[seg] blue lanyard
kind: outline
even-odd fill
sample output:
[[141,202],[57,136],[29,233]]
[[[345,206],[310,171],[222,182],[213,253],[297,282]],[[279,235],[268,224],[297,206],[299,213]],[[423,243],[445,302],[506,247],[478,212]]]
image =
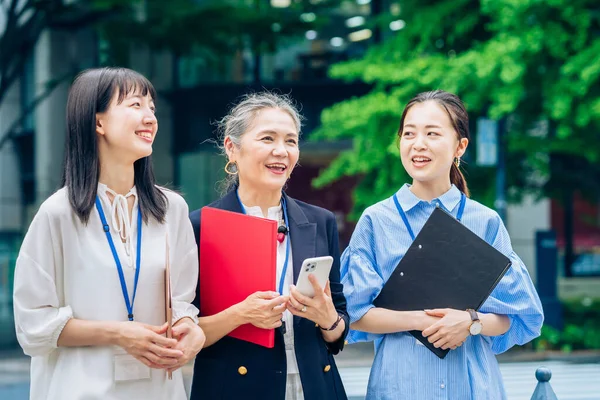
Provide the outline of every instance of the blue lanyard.
[[[288,230],[286,240],[286,250],[284,263],[282,272],[280,277],[279,288],[279,294],[283,295],[284,280],[285,280],[288,265],[290,249],[290,227],[288,221],[287,209],[286,204],[285,198],[282,196],[281,200],[282,208],[284,216],[284,222]],[[236,194],[243,214],[246,214],[246,212],[239,196],[239,194],[236,190]]]
[[[393,198],[397,209],[413,241],[415,240],[415,236],[413,231],[410,225],[407,217],[399,202],[396,194],[394,194]],[[464,193],[461,193],[461,198],[459,208],[457,214],[457,220],[460,222],[462,218],[466,202],[466,197]]]
[[128,313],[128,317],[129,321],[133,321],[134,316],[133,313],[133,309],[138,283],[140,267],[141,255],[142,227],[142,217],[141,210],[138,205],[138,216],[137,247],[136,268],[134,281],[133,297],[130,304],[128,292],[121,263],[110,233],[110,228],[107,222],[99,197],[97,195],[96,200],[96,205],[110,248],[114,258],[119,276],[121,286],[123,295]]

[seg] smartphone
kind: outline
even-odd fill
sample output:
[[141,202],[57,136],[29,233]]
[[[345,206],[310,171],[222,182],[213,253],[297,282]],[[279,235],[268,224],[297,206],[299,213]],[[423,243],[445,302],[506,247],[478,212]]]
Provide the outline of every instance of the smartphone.
[[296,287],[300,293],[311,298],[315,295],[313,287],[308,278],[310,273],[311,274],[315,275],[320,286],[324,289],[330,274],[331,269],[333,262],[333,258],[330,256],[321,256],[323,257],[306,258],[303,262],[297,281]]

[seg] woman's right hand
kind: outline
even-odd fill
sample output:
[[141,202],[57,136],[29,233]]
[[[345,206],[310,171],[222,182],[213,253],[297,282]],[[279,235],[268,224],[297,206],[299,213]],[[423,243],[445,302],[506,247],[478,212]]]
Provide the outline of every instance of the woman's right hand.
[[183,351],[174,349],[177,343],[176,339],[167,338],[163,336],[166,332],[167,328],[167,323],[159,327],[145,324],[133,321],[128,321],[119,323],[118,336],[116,344],[122,348],[128,353],[149,367],[153,368],[162,369],[168,368],[177,364],[179,359],[183,356]]
[[423,331],[431,326],[441,320],[441,318],[435,316],[429,315],[424,311],[420,311],[417,313],[419,313],[417,322],[418,328],[417,330],[422,331]]
[[283,313],[286,309],[286,304],[288,300],[288,296],[282,296],[278,293],[269,291],[267,292],[256,292],[247,297],[246,299],[237,305],[237,310],[242,320],[259,328],[266,329],[273,329],[282,325],[281,321],[283,317]]

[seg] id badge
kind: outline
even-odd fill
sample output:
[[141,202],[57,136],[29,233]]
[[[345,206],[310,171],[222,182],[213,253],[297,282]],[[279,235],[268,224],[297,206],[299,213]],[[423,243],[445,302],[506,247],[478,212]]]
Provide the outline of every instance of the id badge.
[[131,355],[122,350],[120,351],[116,350],[114,354],[114,380],[118,382],[121,381],[129,381],[150,379],[150,368]]

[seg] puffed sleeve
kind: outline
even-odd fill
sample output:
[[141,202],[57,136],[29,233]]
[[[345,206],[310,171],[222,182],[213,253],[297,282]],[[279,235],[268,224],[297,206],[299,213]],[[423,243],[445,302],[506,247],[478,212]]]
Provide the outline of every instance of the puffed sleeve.
[[339,234],[335,217],[332,213],[327,222],[327,230],[329,241],[329,253],[334,260],[329,278],[330,284],[330,288],[333,302],[338,313],[345,322],[345,329],[342,335],[337,341],[330,343],[326,343],[332,354],[337,354],[343,349],[345,340],[349,330],[349,319],[346,302],[343,291],[343,286],[340,281],[340,263],[339,240]]
[[18,341],[25,353],[30,356],[40,356],[49,354],[57,348],[57,341],[64,327],[73,316],[71,307],[62,303],[63,297],[61,293],[62,283],[56,281],[62,278],[57,272],[57,267],[62,265],[62,256],[61,245],[57,242],[60,235],[52,231],[51,217],[43,205],[34,218],[23,241],[16,263],[13,300],[16,333]]
[[522,345],[539,336],[544,318],[540,300],[526,267],[513,250],[508,233],[500,218],[497,214],[491,222],[486,237],[487,241],[503,254],[510,258],[512,264],[508,270],[479,311],[483,313],[492,313],[500,315],[506,315],[510,320],[510,327],[507,332],[499,336],[491,337],[492,349],[495,354],[503,353],[515,345]]
[[[343,253],[341,259],[341,278],[347,303],[347,309],[351,323],[358,321],[374,306],[373,302],[383,288],[384,284],[381,274],[377,270],[373,245],[374,235],[370,215],[363,215],[357,225],[348,246]],[[365,341],[372,341],[383,337],[383,335],[351,330],[348,336],[348,342],[353,343]]]
[[198,309],[192,303],[196,295],[196,287],[198,283],[198,275],[199,271],[198,260],[198,252],[191,222],[188,217],[188,207],[183,198],[178,196],[176,201],[172,202],[172,206],[177,207],[176,214],[176,220],[170,222],[176,235],[174,240],[170,240],[173,249],[170,253],[171,263],[172,307],[172,319],[173,323],[185,317],[191,318],[194,322],[198,323]]

